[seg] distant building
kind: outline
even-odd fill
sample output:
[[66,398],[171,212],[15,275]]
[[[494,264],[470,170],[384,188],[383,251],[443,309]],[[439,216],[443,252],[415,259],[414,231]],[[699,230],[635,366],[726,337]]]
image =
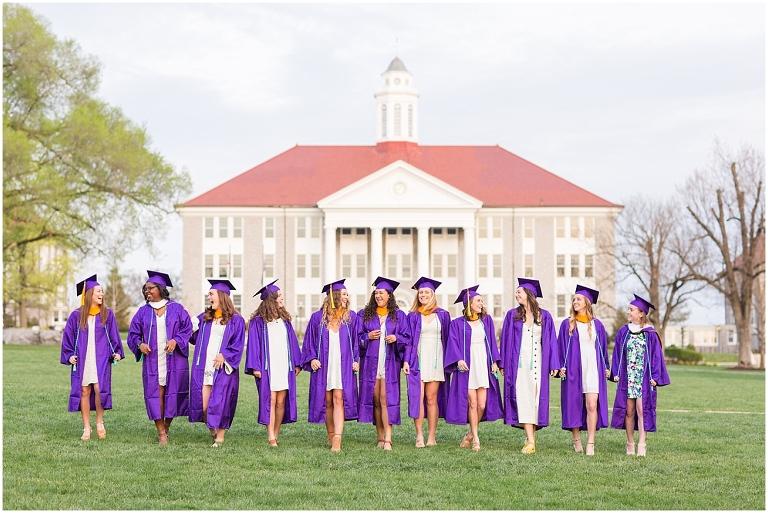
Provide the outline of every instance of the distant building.
[[684,348],[692,344],[696,350],[702,353],[738,353],[738,339],[735,325],[731,324],[707,326],[667,325],[664,334],[663,343],[665,347],[674,346]]

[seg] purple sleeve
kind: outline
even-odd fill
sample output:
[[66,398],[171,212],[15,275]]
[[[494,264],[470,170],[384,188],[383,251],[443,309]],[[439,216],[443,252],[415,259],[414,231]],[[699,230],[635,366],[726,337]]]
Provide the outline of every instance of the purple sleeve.
[[[353,337],[356,337],[356,340],[359,341],[363,330],[362,325],[362,318],[358,315],[352,312],[350,316],[351,320],[351,325],[350,327]],[[353,362],[359,363],[361,354],[360,345],[353,343]]]
[[189,314],[183,306],[177,303],[171,303],[178,305],[175,309],[177,313],[177,322],[176,331],[172,337],[176,342],[178,350],[187,358],[189,355],[189,343],[192,333],[192,324]]
[[550,349],[549,360],[548,364],[549,366],[548,372],[556,369],[560,369],[560,364],[561,360],[554,328],[554,322],[549,312],[545,310],[542,311],[543,322],[542,345],[545,339]]
[[129,328],[127,339],[127,344],[129,349],[134,355],[137,362],[141,359],[141,353],[138,346],[143,342],[143,338],[141,320],[143,309],[140,307],[132,318]]
[[112,310],[108,310],[107,327],[107,331],[110,343],[111,343],[111,350],[122,358],[124,358],[123,346],[116,319]]
[[[247,338],[248,342],[246,352],[245,374],[252,375],[254,371],[263,371],[263,346],[264,348],[263,331],[264,325],[261,317],[254,317],[249,325]],[[288,323],[286,323],[286,329],[288,329]]]
[[495,330],[495,325],[491,316],[487,314],[483,321],[485,325],[486,335],[488,336],[488,340],[491,351],[492,361],[498,364],[500,363],[500,355],[497,342]]
[[500,335],[500,359],[499,368],[504,369],[506,365],[507,353],[510,339],[512,335],[512,315],[513,310],[509,310],[505,316]]
[[302,351],[302,369],[306,371],[311,371],[311,361],[318,358],[318,343],[317,338],[319,327],[320,326],[318,312],[315,312],[311,317],[307,325],[303,340]]
[[366,352],[368,344],[368,333],[373,330],[369,327],[368,323],[364,322],[363,315],[364,309],[361,309],[357,314],[359,321],[359,331],[358,336],[359,346],[358,351],[360,356],[364,356]]
[[204,322],[203,321],[204,312],[197,316],[198,322],[198,330],[193,330],[190,335],[189,339],[189,343],[193,345],[197,344],[196,343],[197,335],[199,331],[203,326]]
[[412,337],[409,322],[405,314],[402,310],[397,310],[397,319],[395,331],[396,337],[396,341],[395,343],[398,357],[401,360],[401,364],[406,361],[406,355],[410,356],[410,348]]
[[615,337],[615,341],[612,355],[611,372],[610,379],[612,380],[616,377],[620,377],[620,368],[623,349],[624,338],[626,334],[627,330],[626,326],[621,328]]
[[457,362],[464,359],[462,348],[462,338],[464,327],[464,323],[463,316],[452,321],[450,325],[449,339],[444,360],[444,367],[446,372],[451,373],[458,369]]
[[560,365],[557,368],[562,368],[566,366],[568,358],[569,358],[570,342],[571,337],[568,332],[569,328],[569,319],[564,319],[561,323],[558,333],[557,340],[557,344],[561,359]]
[[670,380],[665,363],[663,350],[658,335],[654,332],[652,332],[652,336],[649,337],[649,346],[653,348],[650,352],[651,373],[652,377],[657,384],[657,386],[665,386],[670,384]]
[[61,350],[60,363],[66,365],[70,365],[69,358],[76,355],[75,346],[78,334],[79,327],[78,326],[79,315],[77,310],[72,312],[68,318],[62,336],[62,345]]
[[301,353],[298,342],[297,336],[293,327],[289,321],[286,326],[288,336],[288,340],[290,351],[290,364],[294,369],[298,367],[299,369],[301,366]]
[[418,312],[409,312],[406,316],[406,318],[411,335],[411,342],[407,347],[403,359],[404,362],[408,362],[410,366],[414,366],[413,358],[415,346],[417,346],[420,334],[417,324],[417,316],[421,314]]
[[225,339],[222,343],[220,351],[228,364],[235,369],[239,367],[242,357],[242,352],[244,347],[245,337],[245,322],[241,315],[234,315],[227,324],[227,329],[225,332]]

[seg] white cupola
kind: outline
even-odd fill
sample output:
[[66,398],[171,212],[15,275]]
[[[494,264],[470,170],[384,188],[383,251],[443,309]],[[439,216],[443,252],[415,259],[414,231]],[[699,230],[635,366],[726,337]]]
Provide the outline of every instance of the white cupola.
[[374,94],[376,101],[376,143],[393,141],[418,142],[418,93],[413,87],[412,75],[399,58],[395,57],[385,72],[382,73],[382,89]]

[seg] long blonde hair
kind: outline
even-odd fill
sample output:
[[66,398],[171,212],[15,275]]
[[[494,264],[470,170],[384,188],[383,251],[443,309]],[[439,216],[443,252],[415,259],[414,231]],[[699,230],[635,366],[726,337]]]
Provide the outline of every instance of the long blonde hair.
[[[592,324],[591,322],[594,318],[593,307],[591,302],[588,297],[581,295],[584,299],[586,306],[586,314],[588,319],[587,323],[588,329],[588,333],[590,340],[592,337]],[[576,326],[576,317],[577,313],[575,311],[573,307],[573,298],[571,302],[569,325],[569,336],[571,335]]]
[[[432,295],[430,300],[428,301],[426,305],[423,305],[423,310],[433,311],[437,308],[436,297],[436,293],[432,290]],[[418,295],[418,290],[412,305],[409,312],[419,312],[419,308],[422,307]],[[431,290],[428,287],[423,287]]]
[[[341,289],[337,290],[332,290],[325,298],[322,305],[323,317],[323,323],[327,325],[335,318],[340,320],[343,323],[348,323],[350,319],[349,306],[349,301],[347,301],[347,307],[340,307],[340,301]],[[331,307],[331,294],[333,294],[333,300],[335,307],[335,309]]]
[[[84,304],[79,307],[79,324],[80,330],[85,331],[88,323],[89,312],[95,287],[92,287],[84,292]],[[108,316],[108,309],[105,305],[104,298],[101,305],[99,305],[100,311],[99,315],[101,324],[105,326]]]

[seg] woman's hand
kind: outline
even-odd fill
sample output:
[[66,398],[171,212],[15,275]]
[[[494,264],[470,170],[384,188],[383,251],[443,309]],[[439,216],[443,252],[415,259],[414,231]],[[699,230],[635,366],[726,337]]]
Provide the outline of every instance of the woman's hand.
[[619,377],[618,376],[614,376],[613,380],[614,382],[618,382],[619,381]]
[[139,348],[140,352],[145,355],[149,355],[151,353],[151,349],[147,343],[142,342],[141,344],[140,342]]
[[504,370],[505,369],[501,368],[499,370],[500,372],[500,374],[503,378],[504,374]]
[[77,356],[71,356],[69,359],[70,364],[75,365],[77,362]]
[[655,380],[651,379],[650,381],[650,385],[653,387],[654,387],[658,384],[657,383]]
[[566,369],[567,368],[563,367],[559,370],[559,377],[562,378],[566,377]]
[[296,366],[294,370],[295,370],[295,376],[298,376],[301,371],[301,367]]
[[251,373],[257,378],[261,378],[262,376],[262,375],[261,371],[255,370]]
[[214,369],[218,370],[221,369],[225,361],[225,359],[222,354],[223,353],[219,353],[214,360],[213,365]]
[[177,344],[175,340],[173,339],[172,339],[167,342],[166,348],[166,352],[168,353],[172,353],[176,348]]
[[550,376],[553,377],[558,377],[560,370],[558,369],[554,369],[550,371]]
[[310,363],[313,371],[316,371],[321,368],[321,362],[317,359],[313,359]]
[[353,372],[355,372],[355,373],[359,371],[359,362],[353,362],[352,367]]
[[461,371],[467,371],[470,369],[469,368],[464,360],[459,360],[457,363],[458,369]]
[[610,378],[610,370],[607,370],[606,368],[605,373],[605,377],[606,379]]
[[112,356],[112,360],[115,362],[117,362],[121,360],[121,356],[119,354],[115,353]]
[[493,362],[491,368],[491,373],[494,374],[498,372],[499,370],[499,368],[496,362]]
[[379,339],[381,334],[381,330],[374,330],[368,333],[368,339],[371,340]]
[[392,334],[387,336],[386,336],[384,340],[388,343],[390,344],[395,342],[397,339],[396,335]]
[[403,365],[403,370],[404,374],[409,375],[410,373],[410,367],[408,362],[404,362]]

